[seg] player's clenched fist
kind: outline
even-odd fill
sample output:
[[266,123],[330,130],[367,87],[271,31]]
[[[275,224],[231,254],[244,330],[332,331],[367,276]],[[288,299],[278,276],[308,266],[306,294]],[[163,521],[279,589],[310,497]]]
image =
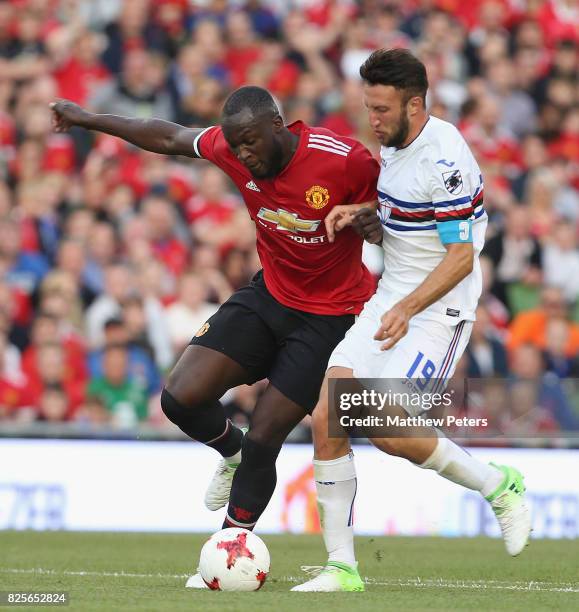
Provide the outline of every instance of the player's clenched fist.
[[67,132],[72,126],[79,125],[83,125],[84,120],[86,120],[90,114],[90,113],[78,105],[68,100],[63,100],[49,104],[53,114],[53,120],[54,130],[57,132]]
[[409,321],[412,315],[409,308],[405,307],[403,303],[400,302],[395,305],[381,317],[381,324],[374,337],[375,340],[387,340],[381,347],[382,351],[388,350],[394,346],[401,338],[405,336],[408,331],[409,325]]
[[364,238],[368,242],[372,244],[381,244],[383,237],[383,231],[380,219],[373,208],[362,208],[353,215],[352,222],[352,226],[356,232]]

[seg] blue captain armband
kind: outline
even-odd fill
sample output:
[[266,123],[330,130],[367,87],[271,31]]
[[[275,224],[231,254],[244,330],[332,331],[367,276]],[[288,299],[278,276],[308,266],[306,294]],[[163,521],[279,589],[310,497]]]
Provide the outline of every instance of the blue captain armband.
[[449,220],[451,221],[437,222],[436,224],[440,239],[443,244],[460,243],[473,243],[472,232],[472,220]]

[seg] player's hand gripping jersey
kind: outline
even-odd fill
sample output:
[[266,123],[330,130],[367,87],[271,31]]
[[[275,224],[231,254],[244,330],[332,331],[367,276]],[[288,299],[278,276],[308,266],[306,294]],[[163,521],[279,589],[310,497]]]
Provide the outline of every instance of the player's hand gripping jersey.
[[327,315],[358,314],[375,288],[370,274],[361,262],[362,240],[350,227],[339,232],[334,243],[328,243],[323,218],[336,205],[365,202],[376,199],[376,186],[380,167],[365,147],[352,139],[338,136],[328,130],[310,127],[298,120],[287,128],[300,137],[297,149],[288,165],[275,178],[262,180],[254,178],[248,169],[240,163],[227,144],[220,127],[209,127],[195,141],[195,152],[219,167],[231,178],[242,195],[257,230],[257,248],[264,271],[264,280],[269,291],[281,304],[310,313]]
[[482,286],[481,273],[478,258],[484,244],[487,216],[483,207],[483,186],[481,173],[477,163],[461,135],[453,125],[431,116],[420,135],[404,149],[381,147],[381,170],[378,184],[379,200],[379,212],[384,230],[383,246],[385,266],[376,297],[385,310],[413,291],[442,260],[446,254],[445,243],[472,242],[474,249],[474,271],[441,299],[426,309],[420,316],[431,318],[453,325],[461,320],[474,320],[476,307]]

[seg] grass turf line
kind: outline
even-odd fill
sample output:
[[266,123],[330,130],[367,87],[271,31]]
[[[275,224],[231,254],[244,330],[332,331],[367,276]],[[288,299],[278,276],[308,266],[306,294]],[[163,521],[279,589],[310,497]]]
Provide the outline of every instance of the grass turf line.
[[420,609],[489,610],[579,610],[579,541],[534,541],[520,557],[512,559],[504,552],[502,541],[485,539],[399,538],[358,537],[357,548],[361,573],[367,580],[367,591],[362,594],[305,594],[288,592],[292,585],[306,579],[299,571],[300,565],[312,565],[323,561],[321,537],[311,536],[263,536],[272,555],[272,571],[264,588],[259,593],[237,593],[201,592],[184,589],[185,576],[194,571],[200,548],[207,536],[166,534],[38,532],[0,532],[0,590],[70,591],[71,605],[65,609],[94,611],[113,610],[201,610],[209,612],[243,612],[251,610],[293,611],[318,606],[338,611]]

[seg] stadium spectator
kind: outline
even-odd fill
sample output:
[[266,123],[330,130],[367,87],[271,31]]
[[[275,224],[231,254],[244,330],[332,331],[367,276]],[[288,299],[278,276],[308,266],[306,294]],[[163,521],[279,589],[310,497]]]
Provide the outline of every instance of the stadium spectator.
[[49,264],[46,258],[41,254],[22,250],[22,234],[20,224],[11,217],[2,217],[0,221],[0,258],[4,272],[4,279],[10,285],[19,289],[29,295],[33,294],[49,270]]
[[522,312],[516,316],[509,326],[509,333],[507,341],[507,345],[509,352],[513,353],[521,346],[529,344],[540,350],[545,350],[547,343],[547,333],[549,324],[553,321],[561,321],[567,328],[567,340],[565,344],[564,353],[568,358],[575,358],[579,352],[579,324],[568,320],[568,309],[561,290],[554,288],[546,288],[542,290],[541,303],[538,308]]
[[98,432],[100,429],[104,429],[111,425],[112,414],[107,410],[105,403],[101,398],[93,396],[88,396],[83,404],[78,409],[75,420],[81,427],[85,427],[88,433]]
[[518,284],[530,289],[537,288],[541,283],[542,257],[542,251],[539,243],[531,234],[531,221],[528,210],[521,206],[514,206],[507,213],[503,228],[497,235],[487,241],[483,251],[483,257],[489,258],[496,270],[494,283],[492,291],[501,301],[509,306],[511,310],[515,307],[513,295],[509,295],[509,289]]
[[508,373],[507,353],[503,343],[493,328],[489,314],[484,306],[479,305],[476,313],[477,319],[474,323],[470,342],[466,352],[468,359],[468,377],[505,377]]
[[113,263],[105,268],[104,273],[105,278],[104,283],[105,289],[86,311],[87,335],[88,342],[91,347],[96,348],[103,345],[104,338],[103,333],[105,322],[109,319],[119,315],[122,302],[129,297],[132,290],[131,275],[127,267],[121,264]]
[[[97,222],[91,221],[87,235],[79,237],[85,242],[87,250],[87,260],[83,275],[89,288],[97,293],[101,293],[104,289],[104,271],[106,267],[114,263],[118,250],[116,237],[114,227],[108,222]],[[83,222],[87,223],[86,218]]]
[[562,220],[552,229],[552,238],[544,247],[544,278],[546,284],[560,289],[568,303],[572,303],[579,299],[579,254],[576,229],[570,222]]
[[173,111],[170,96],[163,83],[164,79],[164,64],[162,58],[142,49],[134,48],[126,53],[123,60],[123,70],[113,82],[101,86],[90,99],[90,105],[96,112],[137,116],[145,118],[155,117],[169,120],[173,118]]
[[79,289],[82,302],[84,308],[88,307],[96,297],[97,292],[92,289],[87,283],[85,279],[86,262],[85,249],[84,245],[76,239],[64,238],[58,243],[58,247],[56,255],[56,270],[64,272],[71,277]]
[[160,195],[150,195],[141,203],[141,215],[145,223],[145,232],[150,244],[152,253],[155,258],[163,262],[169,272],[178,277],[183,273],[188,261],[188,249],[177,236],[176,228],[177,222],[176,214],[173,205],[168,198]]
[[107,346],[122,344],[127,347],[128,367],[128,376],[146,390],[149,396],[161,390],[161,376],[149,352],[129,338],[129,333],[122,318],[112,318],[106,321],[104,328],[104,348],[89,352],[87,359],[87,364],[90,378],[95,379],[102,376],[105,351]]
[[84,399],[85,383],[76,376],[76,372],[68,367],[65,358],[64,350],[59,343],[47,342],[38,347],[36,363],[36,370],[28,380],[29,387],[35,407],[40,408],[42,397],[47,388],[57,384],[63,389],[67,399],[67,411],[62,415],[62,420],[69,420]]
[[111,414],[113,425],[120,429],[129,429],[133,427],[140,421],[145,421],[148,415],[146,393],[142,386],[136,381],[131,379],[128,372],[128,353],[125,345],[109,345],[104,350],[103,370],[102,375],[90,381],[87,390],[88,397],[95,397],[100,399]]
[[569,339],[571,328],[565,319],[551,319],[547,324],[545,335],[546,335],[546,344],[544,353],[544,357],[546,365],[546,370],[553,373],[561,379],[568,378],[575,378],[579,377],[579,354],[569,355],[568,349]]
[[536,127],[536,110],[534,102],[529,95],[518,87],[516,80],[517,76],[512,61],[505,56],[493,62],[488,68],[487,77],[493,94],[497,97],[501,110],[501,126],[518,139],[534,131]]
[[107,37],[107,47],[103,55],[103,61],[110,71],[116,74],[120,72],[127,54],[134,49],[153,49],[157,51],[162,51],[164,39],[161,29],[152,22],[150,10],[152,4],[150,0],[122,0],[118,5],[119,10],[114,17],[105,27],[104,31]]
[[328,113],[321,123],[321,126],[333,131],[338,134],[350,137],[359,138],[359,133],[367,130],[367,123],[363,115],[362,91],[362,87],[359,79],[347,79],[341,84],[340,91],[340,100],[339,107],[333,112]]
[[100,58],[104,41],[101,34],[77,27],[76,31],[61,33],[69,39],[61,42],[63,47],[59,51],[58,64],[53,73],[58,85],[58,96],[64,98],[73,100],[79,104],[84,105],[95,94],[96,90],[111,78],[109,71]]
[[63,353],[64,369],[68,372],[74,373],[74,378],[81,382],[86,382],[88,375],[85,359],[85,348],[75,335],[67,334],[58,317],[48,312],[40,312],[33,321],[30,336],[30,342],[22,354],[22,371],[30,381],[36,380],[40,377],[39,366],[39,348],[50,343],[60,345]]
[[531,344],[521,344],[514,350],[512,358],[512,380],[509,388],[510,400],[509,404],[510,408],[509,419],[504,430],[508,434],[525,437],[529,435],[562,430],[573,431],[579,427],[579,422],[573,412],[572,406],[557,376],[544,372],[544,364],[542,355],[540,350]]
[[70,410],[67,394],[63,387],[58,383],[50,383],[44,387],[39,399],[38,406],[38,420],[48,422],[61,422],[67,420]]
[[196,331],[217,311],[217,305],[207,302],[208,288],[201,278],[195,274],[189,273],[181,277],[179,285],[178,300],[169,306],[166,310],[166,317],[175,354],[180,354]]
[[42,310],[56,316],[59,320],[59,324],[63,337],[75,337],[82,343],[80,336],[83,329],[84,318],[83,305],[80,292],[80,286],[76,284],[74,277],[68,272],[53,269],[44,279],[40,288],[40,306]]

